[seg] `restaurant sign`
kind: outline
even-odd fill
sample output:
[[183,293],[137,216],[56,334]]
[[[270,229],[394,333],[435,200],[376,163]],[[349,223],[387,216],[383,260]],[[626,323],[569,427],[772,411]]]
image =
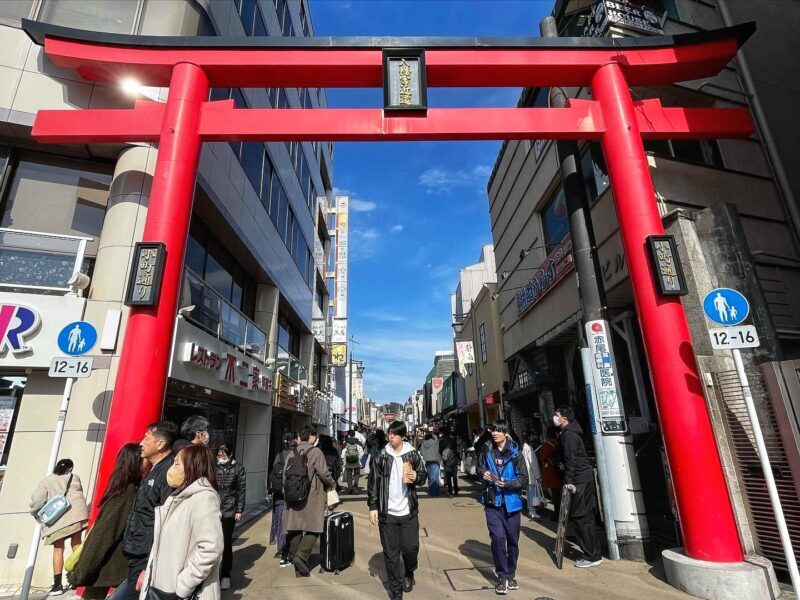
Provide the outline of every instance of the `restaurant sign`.
[[549,255],[545,261],[534,273],[526,285],[518,291],[516,298],[517,299],[518,315],[521,316],[527,312],[538,302],[567,274],[574,268],[571,238],[568,234]]
[[603,37],[611,26],[649,34],[660,35],[664,34],[660,19],[655,10],[642,3],[631,0],[598,0],[588,17],[582,33],[583,37]]

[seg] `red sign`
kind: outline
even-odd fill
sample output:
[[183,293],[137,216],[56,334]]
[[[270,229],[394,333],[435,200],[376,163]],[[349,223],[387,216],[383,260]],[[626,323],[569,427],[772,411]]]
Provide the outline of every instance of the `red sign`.
[[500,395],[499,391],[496,391],[484,397],[483,401],[485,405],[489,405],[500,404]]

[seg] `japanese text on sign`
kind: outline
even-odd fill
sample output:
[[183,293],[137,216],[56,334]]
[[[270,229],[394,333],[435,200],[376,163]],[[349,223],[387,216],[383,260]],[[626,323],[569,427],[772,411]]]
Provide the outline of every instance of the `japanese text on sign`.
[[135,247],[131,272],[125,304],[127,305],[152,306],[157,304],[166,249],[163,243],[137,243]]
[[220,355],[197,344],[191,344],[187,362],[194,365],[217,373],[220,380],[254,391],[268,391],[272,389],[272,381],[269,376],[261,373],[261,367],[251,364],[244,360],[239,359],[234,355],[227,353]]
[[586,332],[592,359],[593,374],[597,400],[602,433],[623,433],[627,429],[623,407],[618,392],[612,356],[611,341],[604,321],[591,321],[586,323]]
[[648,236],[650,253],[654,268],[659,292],[663,295],[683,295],[688,292],[674,239],[671,235]]

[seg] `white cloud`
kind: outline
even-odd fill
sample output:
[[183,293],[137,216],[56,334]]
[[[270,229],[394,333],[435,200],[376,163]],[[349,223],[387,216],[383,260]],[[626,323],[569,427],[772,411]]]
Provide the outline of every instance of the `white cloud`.
[[455,170],[447,170],[439,168],[432,168],[425,171],[420,175],[419,180],[420,185],[428,188],[428,193],[445,193],[455,188],[471,188],[477,191],[483,191],[491,174],[492,167],[488,165],[479,165],[467,170],[463,169]]
[[349,190],[338,188],[334,188],[333,193],[334,196],[349,196],[349,209],[354,212],[370,212],[376,209],[377,205],[375,202],[364,200],[358,197],[358,193]]
[[351,198],[349,203],[349,207],[351,211],[358,212],[370,212],[376,209],[378,205],[374,202]]
[[399,224],[392,226],[390,230],[391,232],[396,233],[403,231],[404,228],[402,224]]
[[379,232],[375,229],[369,229],[358,232],[364,239],[369,240],[373,240],[379,238]]

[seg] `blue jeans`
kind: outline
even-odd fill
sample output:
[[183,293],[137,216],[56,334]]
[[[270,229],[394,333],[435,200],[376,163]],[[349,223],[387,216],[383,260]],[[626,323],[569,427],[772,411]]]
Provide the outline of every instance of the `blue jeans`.
[[438,497],[440,494],[440,466],[438,461],[427,461],[426,464],[428,475],[429,495],[432,497]]

